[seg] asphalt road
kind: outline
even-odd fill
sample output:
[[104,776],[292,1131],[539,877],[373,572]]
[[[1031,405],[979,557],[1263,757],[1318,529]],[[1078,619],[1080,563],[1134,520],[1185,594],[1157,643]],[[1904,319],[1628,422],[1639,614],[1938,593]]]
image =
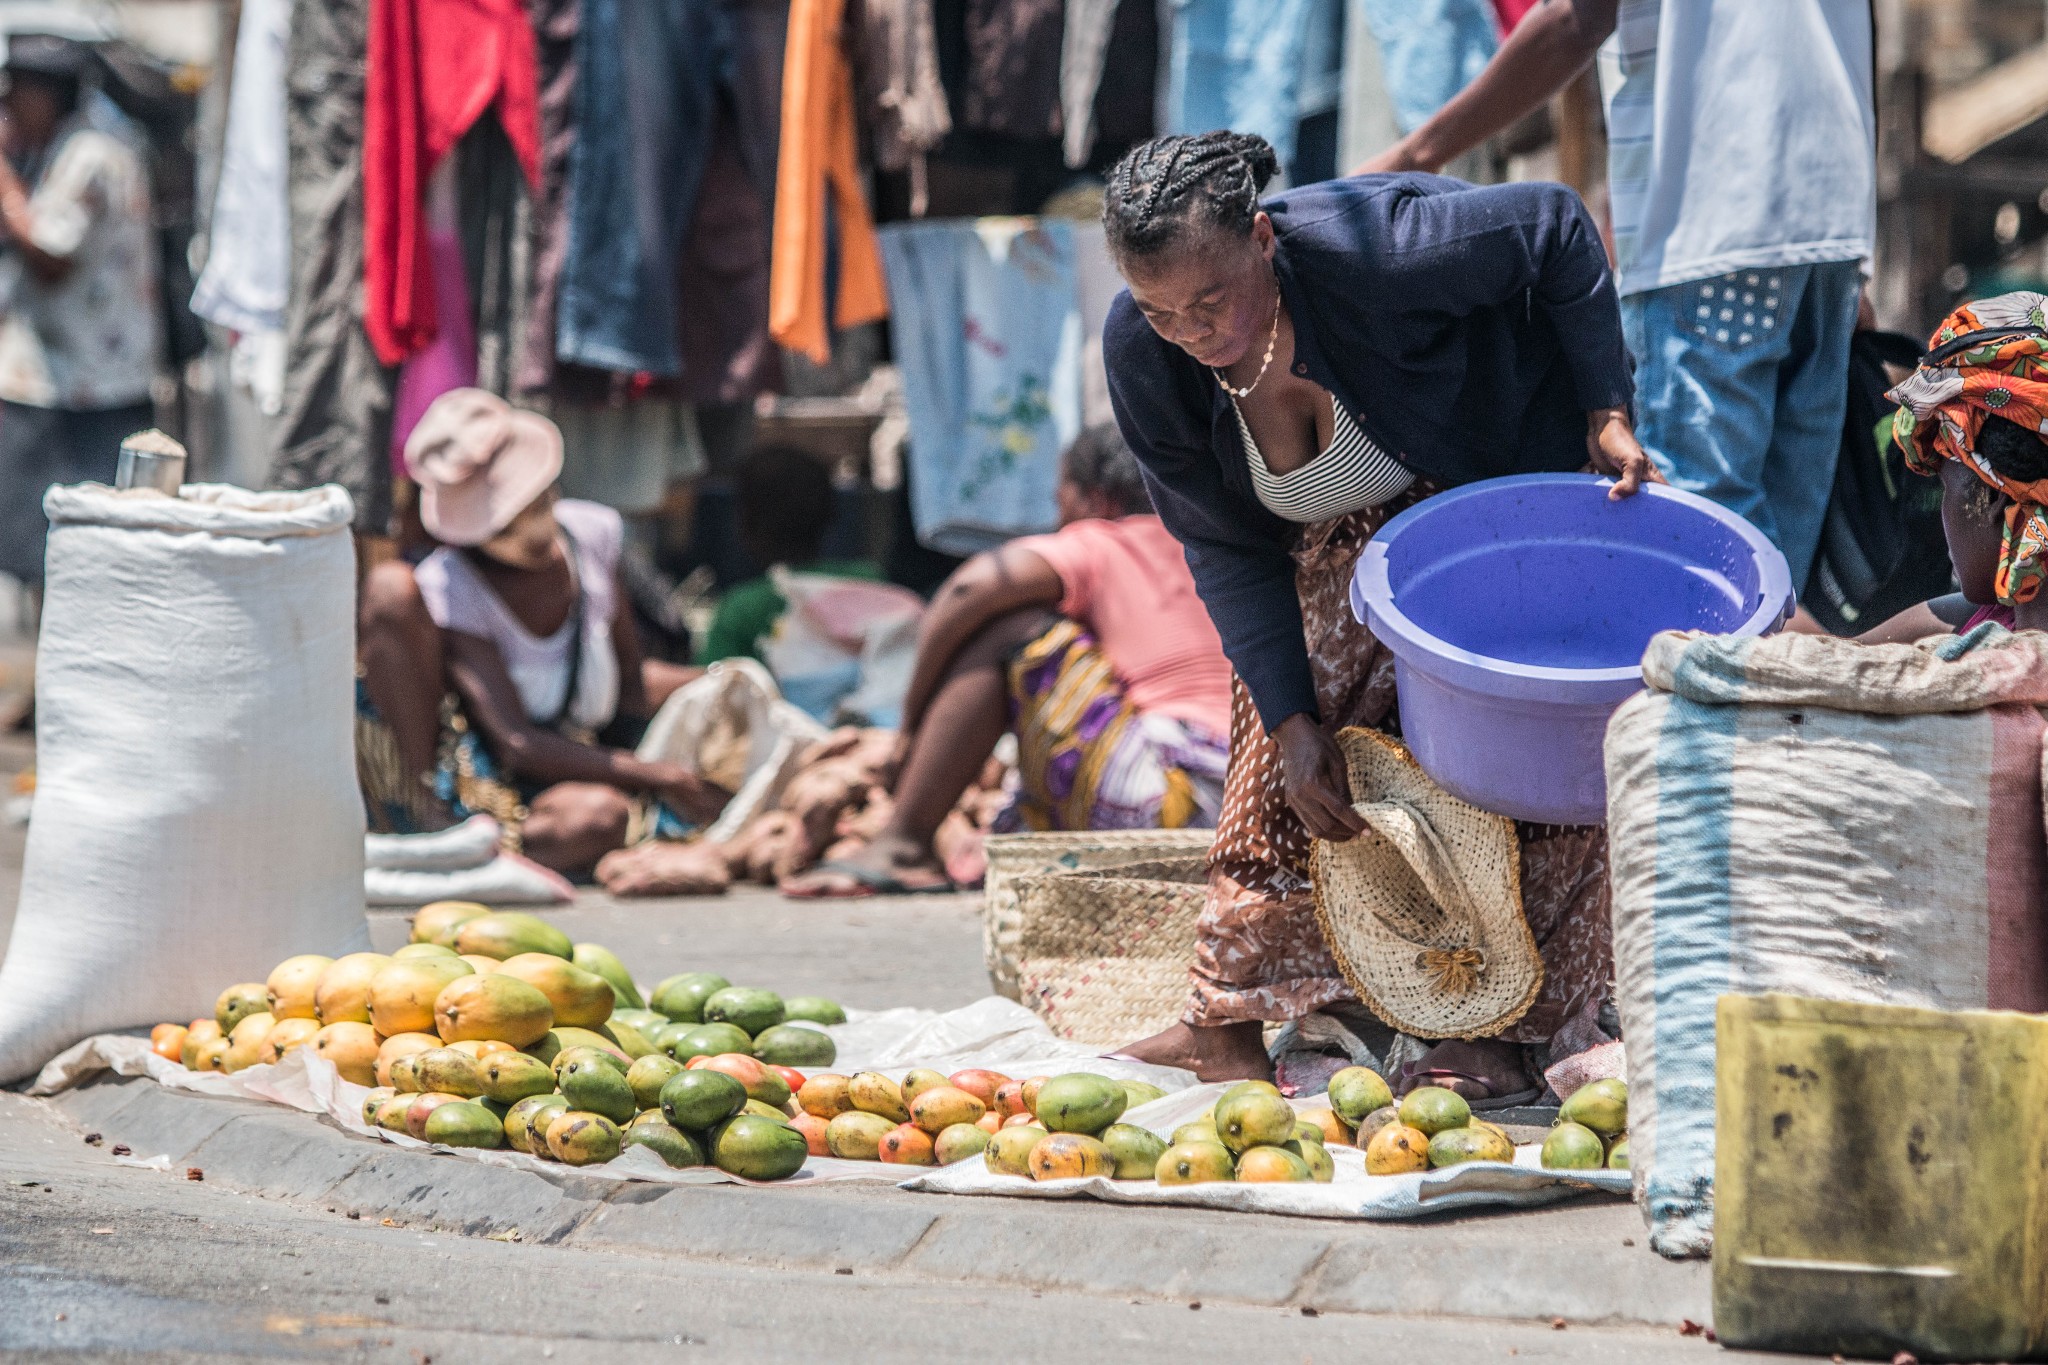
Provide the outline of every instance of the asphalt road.
[[1622,1330],[1333,1314],[1310,1318],[1295,1310],[927,1284],[887,1276],[775,1270],[508,1243],[372,1225],[117,1164],[40,1104],[0,1094],[0,1352],[10,1361],[112,1357],[172,1361],[249,1357],[305,1357],[392,1362],[724,1360],[988,1362],[1179,1361],[1222,1354],[1289,1363],[1441,1359],[1628,1365],[1741,1359],[1669,1330]]

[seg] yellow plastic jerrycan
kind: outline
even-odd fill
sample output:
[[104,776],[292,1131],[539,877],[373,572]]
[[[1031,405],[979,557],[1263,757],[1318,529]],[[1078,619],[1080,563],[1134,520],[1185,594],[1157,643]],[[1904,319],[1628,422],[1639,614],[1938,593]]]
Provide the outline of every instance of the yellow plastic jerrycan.
[[1715,1328],[1725,1346],[1887,1359],[1904,1349],[1924,1360],[2037,1360],[2048,1346],[2048,1019],[2007,1012],[1952,1012],[1814,1000],[1780,995],[1728,996],[1718,1001],[1714,1297]]

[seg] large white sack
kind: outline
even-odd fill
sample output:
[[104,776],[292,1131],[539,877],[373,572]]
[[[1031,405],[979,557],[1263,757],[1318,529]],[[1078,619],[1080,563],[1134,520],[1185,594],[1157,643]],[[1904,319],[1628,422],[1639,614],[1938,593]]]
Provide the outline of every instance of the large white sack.
[[1769,993],[1941,1009],[2048,1009],[2048,851],[2043,842],[2041,702],[2048,701],[2048,635],[1995,631],[1980,639],[1875,647],[1810,635],[1751,640],[1670,633],[1654,638],[1643,661],[1647,689],[1619,708],[1605,736],[1614,947],[1628,1077],[1632,1169],[1656,1250],[1670,1256],[1705,1256],[1712,1246],[1715,1113],[1715,1005],[1722,993]]
[[37,659],[37,781],[18,910],[0,973],[0,1084],[30,1076],[55,1053],[96,1032],[206,1015],[223,986],[262,978],[283,957],[367,947],[363,889],[364,812],[355,777],[352,504],[338,487],[299,493],[254,493],[225,486],[188,485],[179,499],[83,485],[50,489],[46,596]]

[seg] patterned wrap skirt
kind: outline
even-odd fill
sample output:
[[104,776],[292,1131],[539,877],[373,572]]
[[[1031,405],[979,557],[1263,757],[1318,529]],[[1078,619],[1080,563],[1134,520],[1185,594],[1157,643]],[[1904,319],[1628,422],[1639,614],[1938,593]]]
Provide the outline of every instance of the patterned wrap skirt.
[[996,832],[1210,827],[1217,823],[1228,765],[1228,739],[1175,718],[1140,711],[1131,702],[1091,633],[1074,621],[1061,619],[1018,652],[1008,667],[1012,727],[1018,739],[1019,786],[1012,804],[996,819]]
[[[1328,948],[1315,916],[1308,867],[1311,839],[1284,799],[1279,755],[1240,681],[1234,684],[1231,761],[1210,873],[1186,1022],[1198,1026],[1296,1019],[1334,1003],[1357,1001]],[[1520,823],[1523,907],[1546,968],[1541,995],[1525,1016],[1501,1035],[1510,1041],[1547,1045],[1553,1059],[1568,1056],[1609,1040],[1598,1015],[1611,996],[1613,972],[1605,830],[1601,827],[1571,827]],[[1364,543],[1392,516],[1433,490],[1419,486],[1387,504],[1304,527],[1294,557],[1308,653],[1324,725],[1332,734],[1345,725],[1372,728],[1399,736],[1394,661],[1390,651],[1351,615],[1348,593],[1353,568]]]

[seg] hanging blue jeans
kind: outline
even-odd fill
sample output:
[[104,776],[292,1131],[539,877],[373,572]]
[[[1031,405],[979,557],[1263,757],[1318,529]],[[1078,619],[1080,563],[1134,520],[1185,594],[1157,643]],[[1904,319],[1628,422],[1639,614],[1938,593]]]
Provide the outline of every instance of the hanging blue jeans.
[[1385,81],[1401,129],[1407,133],[1423,123],[1475,78],[1498,49],[1497,20],[1490,0],[1349,0],[1360,7],[1378,48]]
[[1050,530],[1057,525],[1056,491],[1061,453],[1079,432],[1084,345],[1072,225],[1050,221],[991,219],[888,225],[879,232],[892,305],[893,331],[910,425],[909,481],[917,538],[928,547],[957,556],[977,553],[1018,535]]
[[1776,543],[1788,560],[1795,586],[1804,584],[1817,548],[1839,455],[1848,388],[1849,353],[1862,279],[1857,261],[1824,264],[1759,268],[1625,296],[1620,300],[1625,337],[1637,366],[1638,439],[1673,486],[1704,495],[1747,518]]
[[1303,54],[1312,0],[1171,0],[1174,13],[1164,132],[1199,133],[1221,128],[1260,135],[1273,145],[1283,166],[1293,161],[1299,120]]
[[678,257],[695,205],[713,131],[717,93],[731,69],[731,19],[720,0],[585,0],[578,38],[578,139],[571,157],[569,235],[558,295],[557,345],[560,359],[609,370],[674,376],[680,372],[675,281]]

